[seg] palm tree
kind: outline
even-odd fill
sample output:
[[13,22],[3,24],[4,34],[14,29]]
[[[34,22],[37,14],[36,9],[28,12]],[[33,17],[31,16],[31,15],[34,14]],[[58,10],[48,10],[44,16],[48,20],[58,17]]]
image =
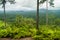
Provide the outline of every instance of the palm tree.
[[0,0],[0,5],[1,3],[4,10],[4,18],[5,26],[3,27],[6,27],[6,15],[5,6],[6,2],[10,2],[12,4],[16,3],[14,1],[16,0]]
[[[48,0],[37,0],[37,11],[36,20],[37,18],[36,22],[37,30],[39,27],[38,28],[39,24],[39,4],[44,4],[42,3],[46,2],[47,12],[48,10],[48,4],[49,2],[50,6],[55,7],[52,5],[54,5],[53,1],[55,0],[50,0],[48,3]],[[48,13],[46,13],[46,25],[48,25]],[[40,1],[40,2],[39,3],[39,1]]]
[[[37,0],[37,12],[36,19],[36,23],[37,31],[39,32],[39,4],[44,4],[42,3],[46,2],[47,12],[48,10],[48,0]],[[51,5],[49,6],[55,7],[52,5],[54,5],[53,1],[55,0],[50,0],[49,4]],[[48,25],[48,13],[46,13],[46,25]],[[40,1],[40,2],[39,3],[39,1]],[[38,33],[38,34],[39,34],[39,33]]]
[[37,10],[36,21],[36,26],[38,30],[39,28],[39,0],[37,0]]
[[49,2],[50,6],[54,7],[54,3],[52,2],[55,0],[49,0],[51,1],[46,0],[41,0],[40,3],[41,4],[42,4],[46,1],[46,25],[48,25],[48,4]]
[[48,26],[48,0],[46,2],[46,26]]
[[5,28],[6,26],[6,16],[5,9],[5,5],[6,1],[4,0],[2,1],[4,12],[4,16]]

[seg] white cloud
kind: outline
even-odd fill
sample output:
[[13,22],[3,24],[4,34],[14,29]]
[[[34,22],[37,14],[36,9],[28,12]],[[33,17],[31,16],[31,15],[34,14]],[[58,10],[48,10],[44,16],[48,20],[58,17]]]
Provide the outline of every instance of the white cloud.
[[48,7],[51,9],[60,9],[60,0],[55,0],[54,2],[54,6],[56,7],[52,8],[54,7]]
[[[16,0],[16,3],[14,4],[7,3],[6,6],[6,10],[31,10],[36,9],[36,6],[37,0]],[[53,8],[49,6],[49,9],[56,9],[60,8],[60,0],[55,0],[54,3],[55,3],[55,7]],[[42,4],[40,8],[46,8],[45,4],[46,6],[46,3],[43,4],[43,6]],[[0,11],[2,9],[0,5]]]

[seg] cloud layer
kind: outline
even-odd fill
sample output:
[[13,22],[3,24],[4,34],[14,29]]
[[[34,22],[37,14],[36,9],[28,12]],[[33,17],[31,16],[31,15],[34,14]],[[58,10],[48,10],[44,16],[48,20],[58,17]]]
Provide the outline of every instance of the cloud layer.
[[[17,2],[14,4],[7,3],[6,6],[6,10],[32,10],[36,9],[36,6],[37,0],[14,0]],[[55,0],[54,3],[55,3],[55,7],[53,8],[49,6],[49,9],[59,9],[60,7],[60,0]],[[46,8],[45,4],[46,6],[46,3],[44,3],[44,4],[39,7],[42,8]],[[0,5],[0,10],[3,10],[1,7]]]

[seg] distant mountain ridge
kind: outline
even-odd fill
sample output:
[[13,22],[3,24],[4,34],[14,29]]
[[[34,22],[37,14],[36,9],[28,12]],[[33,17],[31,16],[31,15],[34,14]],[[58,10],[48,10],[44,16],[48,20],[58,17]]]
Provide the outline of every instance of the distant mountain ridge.
[[[11,12],[17,13],[21,13],[32,12],[36,13],[36,10],[25,11],[23,10],[15,10],[11,11],[6,11],[6,13],[10,13],[8,12],[13,13]],[[60,10],[48,10],[48,12],[59,13],[60,13]],[[39,12],[44,13],[46,13],[46,9],[39,9]],[[0,11],[0,13],[3,13],[3,11]]]

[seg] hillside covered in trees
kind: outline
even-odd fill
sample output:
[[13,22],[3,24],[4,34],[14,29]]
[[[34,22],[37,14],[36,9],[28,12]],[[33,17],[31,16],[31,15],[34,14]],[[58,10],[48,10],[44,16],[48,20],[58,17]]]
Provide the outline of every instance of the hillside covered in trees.
[[[56,3],[58,4],[59,2],[54,2],[57,0],[29,0],[31,1],[27,0],[26,1],[24,0],[20,1],[22,0],[18,1],[20,0],[16,1],[18,0],[0,0],[0,6],[1,4],[0,9],[1,9],[0,12],[0,38],[6,38],[15,39],[19,39],[29,37],[33,38],[35,40],[60,40],[60,9],[58,9],[60,6],[55,4]],[[52,11],[50,8],[48,7],[52,7]],[[56,10],[55,11],[53,7],[55,7]],[[46,3],[44,7],[43,4],[45,3]],[[39,8],[42,6],[42,9]],[[3,7],[3,12],[2,10]]]
[[[26,12],[28,11],[24,11],[18,12],[20,11],[14,12],[14,10],[11,14],[11,12],[6,12],[7,14],[7,19],[6,17],[7,21],[7,24],[6,22],[7,26],[5,28],[4,24],[5,26],[3,18],[3,13],[1,10],[0,15],[1,15],[0,18],[0,38],[20,38],[31,37],[35,39],[36,40],[60,40],[60,17],[58,16],[60,12],[56,10],[51,11],[50,9],[48,15],[49,13],[49,23],[47,27],[46,25],[46,21],[45,14],[46,16],[45,10],[43,13],[42,11],[44,10],[41,10],[40,15],[40,19],[39,22],[40,20],[39,25],[39,31],[37,36],[36,32],[37,34],[36,23],[36,19],[35,18],[36,14],[34,13],[37,13],[33,11],[33,12],[30,11]],[[28,15],[28,13],[29,13],[29,14]],[[35,15],[32,15],[33,14]]]

